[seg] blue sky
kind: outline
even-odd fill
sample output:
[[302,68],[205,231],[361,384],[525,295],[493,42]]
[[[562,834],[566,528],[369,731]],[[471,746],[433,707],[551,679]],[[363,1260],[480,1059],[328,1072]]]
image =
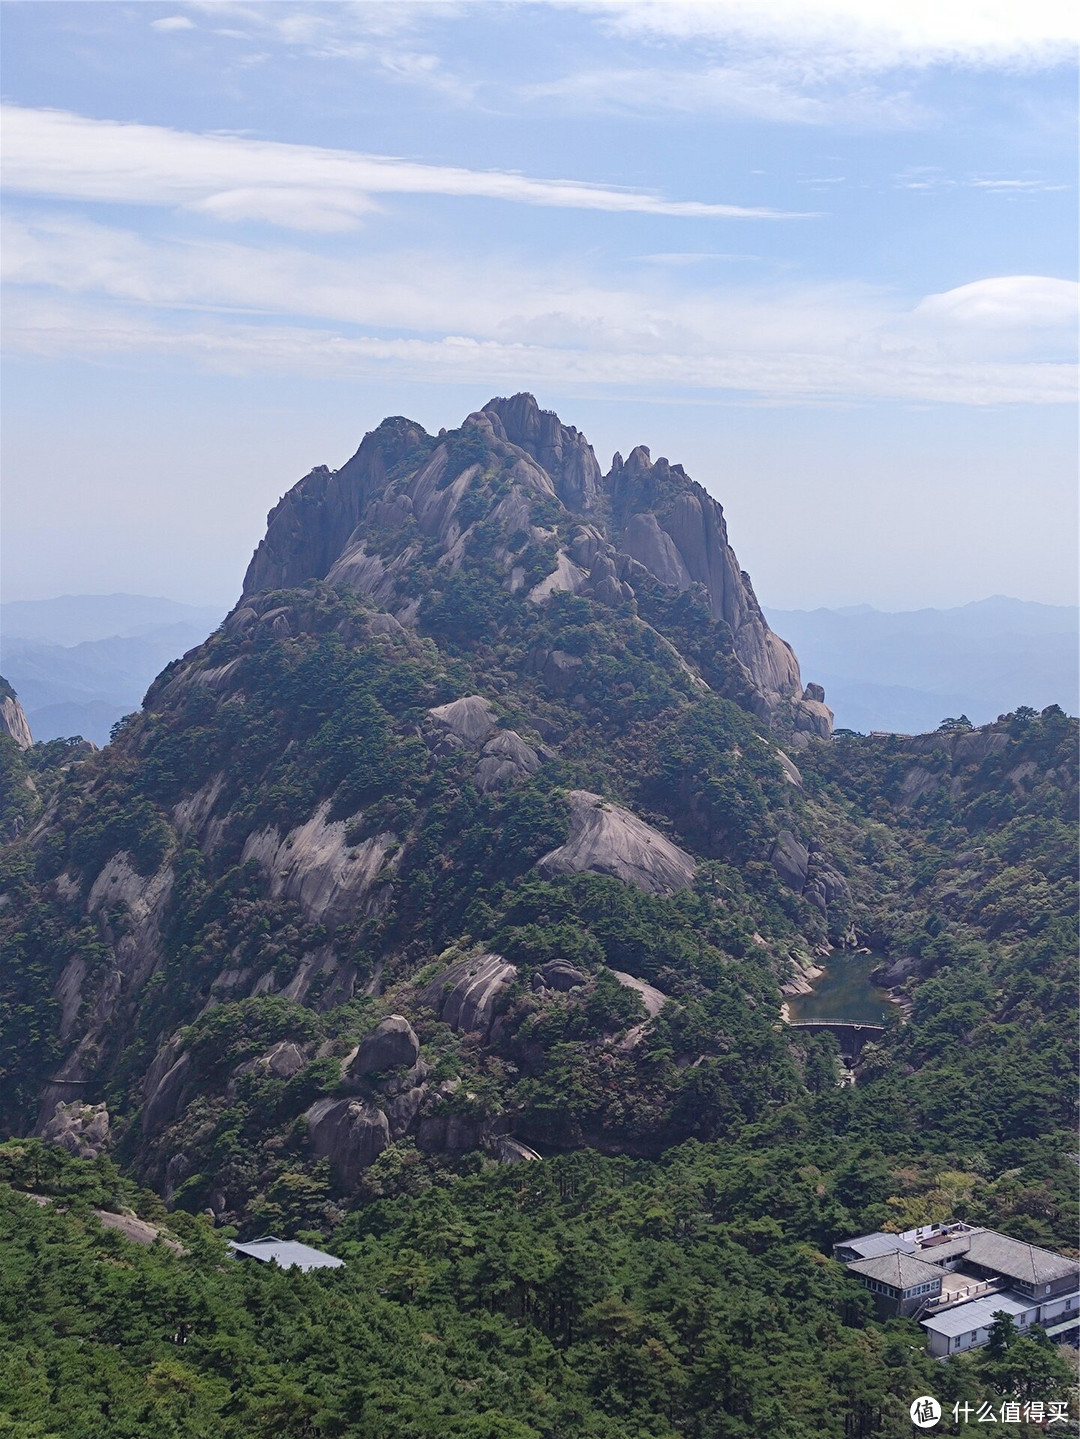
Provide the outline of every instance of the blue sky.
[[874,0],[620,0],[568,3],[118,4],[4,4],[5,597],[126,589],[210,601],[232,599],[268,506],[314,463],[341,464],[385,413],[408,413],[433,429],[456,424],[491,395],[526,388],[592,438],[602,462],[640,442],[681,462],[726,505],[733,541],[764,602],[781,608],[868,602],[886,609],[960,603],[996,592],[1066,604],[1075,598],[1076,21],[1071,6],[1047,0],[886,5]]

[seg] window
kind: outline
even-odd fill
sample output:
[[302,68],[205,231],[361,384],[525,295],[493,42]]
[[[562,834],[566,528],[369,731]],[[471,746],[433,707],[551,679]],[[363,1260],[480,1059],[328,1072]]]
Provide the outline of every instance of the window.
[[1051,1290],[1051,1286],[1046,1284],[1044,1292],[1047,1294],[1049,1294]]
[[957,1336],[953,1341],[953,1349],[959,1349],[961,1345],[962,1340],[962,1336]]

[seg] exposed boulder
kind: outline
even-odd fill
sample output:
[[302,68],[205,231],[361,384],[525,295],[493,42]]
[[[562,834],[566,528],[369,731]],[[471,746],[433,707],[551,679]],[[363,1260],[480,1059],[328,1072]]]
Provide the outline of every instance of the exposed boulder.
[[578,673],[584,663],[581,658],[558,650],[553,650],[544,654],[540,660],[540,671],[545,682],[556,695],[565,696],[576,682]]
[[553,571],[535,585],[529,592],[527,598],[534,603],[541,603],[549,599],[557,592],[579,593],[588,582],[588,577],[584,571],[572,561],[564,549],[557,552],[555,567]]
[[627,973],[611,969],[612,976],[623,986],[635,990],[640,996],[650,1019],[655,1017],[663,1006],[667,1003],[669,996],[649,983]]
[[[834,717],[832,710],[824,703],[824,691],[820,685],[810,685],[801,699],[796,702],[793,713],[795,732],[826,739],[832,736]],[[820,699],[811,696],[811,690],[821,695]]]
[[802,789],[802,776],[796,765],[783,750],[777,750],[777,757],[782,767],[786,780]]
[[105,1103],[89,1105],[76,1101],[67,1103],[61,1101],[56,1104],[52,1118],[40,1130],[43,1141],[61,1148],[76,1158],[95,1159],[109,1144],[109,1115]]
[[165,1248],[176,1254],[182,1255],[188,1252],[181,1243],[164,1235],[159,1227],[140,1219],[131,1212],[118,1213],[97,1208],[94,1212],[104,1228],[118,1232],[130,1242],[148,1246],[158,1242]]
[[530,746],[513,730],[503,730],[494,735],[485,745],[474,773],[475,783],[483,794],[502,786],[509,785],[534,773],[540,768],[540,758],[537,752]]
[[467,745],[479,747],[484,744],[496,729],[495,714],[489,702],[479,695],[471,695],[431,709],[429,713],[436,722]]
[[548,988],[565,993],[574,988],[580,987],[588,983],[589,977],[585,972],[571,964],[567,959],[556,958],[547,962],[533,976],[532,983],[534,988]]
[[518,970],[500,955],[488,953],[454,963],[423,988],[418,997],[420,1003],[434,1010],[437,1016],[455,1030],[489,1035],[495,1020],[497,1001],[517,976]]
[[616,877],[649,893],[664,894],[689,886],[692,882],[696,866],[691,856],[628,810],[591,792],[577,790],[569,793],[570,817],[570,835],[567,843],[541,858],[537,866],[544,876],[591,871]]
[[884,988],[894,988],[904,983],[911,977],[922,975],[922,962],[918,956],[905,956],[880,965],[872,971],[869,976],[872,982]]
[[797,893],[802,893],[805,885],[809,866],[809,850],[799,842],[789,830],[782,830],[770,847],[767,858],[784,884]]
[[317,1158],[328,1158],[334,1178],[347,1192],[355,1189],[363,1170],[369,1167],[390,1142],[390,1128],[387,1115],[375,1104],[359,1099],[326,1099],[318,1100],[304,1115],[307,1124],[309,1141]]
[[381,1106],[387,1117],[391,1139],[395,1140],[402,1137],[412,1125],[420,1109],[421,1104],[427,1092],[427,1087],[422,1085],[404,1089],[398,1093],[383,1100]]
[[508,1135],[499,1135],[495,1141],[495,1152],[500,1162],[506,1164],[514,1164],[539,1161],[543,1158],[538,1152],[520,1141]]
[[357,1077],[379,1074],[402,1065],[411,1067],[421,1054],[419,1041],[410,1023],[404,1016],[396,1014],[383,1019],[361,1042],[357,1056],[350,1068],[350,1075]]
[[255,1061],[255,1067],[274,1077],[287,1079],[292,1077],[305,1067],[306,1061],[303,1053],[299,1046],[292,1041],[282,1040],[275,1044]]
[[490,1138],[490,1134],[484,1121],[453,1113],[434,1112],[422,1115],[417,1130],[417,1143],[419,1148],[429,1154],[460,1154],[477,1147]]
[[845,915],[851,903],[851,893],[848,881],[817,853],[811,852],[808,870],[803,890],[804,897],[814,904],[822,914],[830,919],[830,929],[835,929],[836,910]]

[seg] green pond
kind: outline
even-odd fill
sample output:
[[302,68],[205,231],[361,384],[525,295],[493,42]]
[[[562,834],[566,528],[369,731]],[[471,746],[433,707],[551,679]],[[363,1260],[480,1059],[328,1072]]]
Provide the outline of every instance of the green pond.
[[828,1020],[876,1024],[883,1023],[891,1006],[887,992],[871,982],[869,973],[883,963],[883,955],[835,951],[823,964],[825,971],[814,984],[811,993],[790,996],[787,1000],[791,1021],[796,1022]]

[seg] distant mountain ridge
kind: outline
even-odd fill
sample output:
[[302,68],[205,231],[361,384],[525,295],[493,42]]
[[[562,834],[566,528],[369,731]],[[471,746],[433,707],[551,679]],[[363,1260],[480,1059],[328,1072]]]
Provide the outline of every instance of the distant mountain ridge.
[[0,606],[0,663],[21,697],[34,737],[40,740],[81,735],[100,745],[107,743],[112,724],[138,707],[151,681],[165,664],[202,642],[219,622],[222,612],[214,607],[188,605],[157,597],[119,594],[62,596],[51,600],[10,602]]
[[1057,703],[1072,714],[1078,707],[1080,630],[1077,609],[996,596],[955,608],[884,612],[865,605],[836,609],[782,610],[765,607],[770,622],[788,636],[803,660],[826,686],[838,727],[867,732],[876,729],[918,734],[934,729],[944,717],[964,713],[976,724],[984,724],[1022,704],[1038,708]]
[[166,625],[185,624],[214,627],[225,612],[225,606],[192,605],[166,598],[124,593],[63,595],[42,600],[17,600],[0,603],[0,628],[5,642],[16,639],[66,646],[115,637],[134,637]]

